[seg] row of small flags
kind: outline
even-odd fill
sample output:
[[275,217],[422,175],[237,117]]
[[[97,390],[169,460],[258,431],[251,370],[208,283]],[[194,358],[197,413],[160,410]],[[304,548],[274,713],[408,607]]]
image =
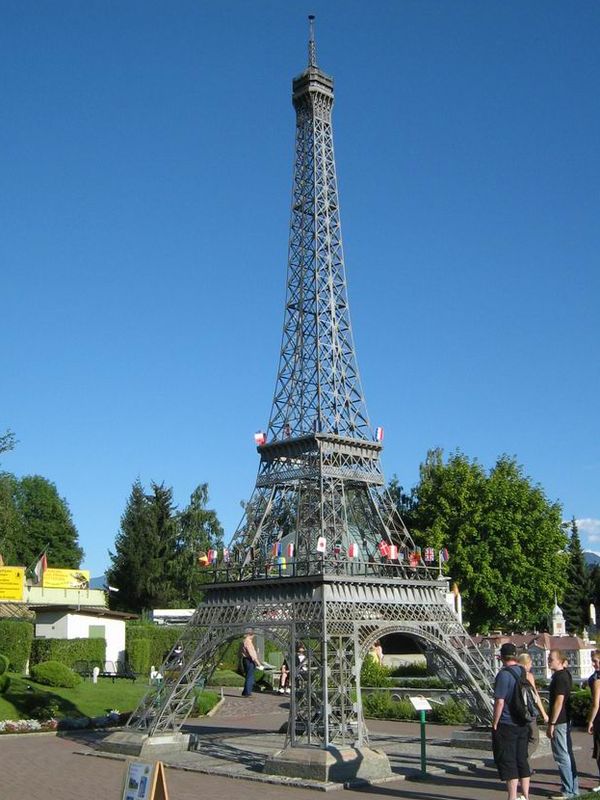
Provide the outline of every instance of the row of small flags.
[[[422,561],[429,564],[437,562],[444,563],[449,560],[449,553],[446,547],[437,551],[431,547],[422,548],[418,547],[410,551],[405,548],[400,548],[396,545],[382,540],[378,546],[379,555],[392,561],[405,561],[411,566],[418,566]],[[295,555],[295,544],[291,542],[284,546],[281,541],[277,541],[272,544],[271,554],[278,564],[286,566],[286,559],[293,559]],[[208,566],[216,564],[219,559],[219,550],[210,548],[206,553],[202,553],[198,558],[198,563],[202,566]],[[326,537],[318,537],[316,551],[322,554],[327,553],[327,542]],[[352,559],[357,557],[359,553],[357,543],[350,543],[347,552],[348,558]],[[231,553],[229,548],[222,548],[222,562],[229,563],[231,559]],[[340,557],[342,553],[342,545],[338,543],[333,546],[333,553],[336,557]],[[251,548],[250,559],[254,560],[254,548]]]
[[[267,441],[267,434],[263,431],[257,431],[254,435],[254,441],[257,446],[263,446]],[[380,426],[375,429],[375,440],[378,442],[382,442],[384,437],[384,428]],[[284,427],[283,432],[285,437],[289,438],[291,434],[291,428],[287,423]]]

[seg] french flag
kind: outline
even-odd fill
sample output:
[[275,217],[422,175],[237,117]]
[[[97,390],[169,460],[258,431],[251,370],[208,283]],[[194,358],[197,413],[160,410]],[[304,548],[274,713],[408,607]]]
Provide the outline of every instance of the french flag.
[[277,557],[282,555],[282,545],[281,541],[276,541],[273,545],[272,551],[273,555]]
[[384,437],[384,428],[380,426],[376,428],[375,434],[375,438],[377,442],[382,442]]
[[216,549],[210,549],[208,552],[208,559],[209,563],[213,564],[217,562],[218,554]]

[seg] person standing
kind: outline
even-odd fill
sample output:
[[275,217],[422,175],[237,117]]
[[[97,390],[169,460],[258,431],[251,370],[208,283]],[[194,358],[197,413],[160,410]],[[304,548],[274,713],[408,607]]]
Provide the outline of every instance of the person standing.
[[518,663],[522,666],[526,673],[527,682],[531,685],[529,690],[531,702],[528,706],[533,718],[528,725],[529,732],[528,747],[528,758],[531,758],[533,754],[537,749],[539,745],[539,731],[537,723],[537,719],[540,715],[544,722],[548,724],[548,716],[544,707],[535,682],[535,678],[532,671],[532,661],[529,653],[521,653],[518,658]]
[[[596,761],[600,775],[600,650],[596,650],[592,652],[592,663],[595,670],[587,681],[592,693],[592,702],[587,722],[587,729],[589,734],[593,735],[593,757]],[[594,792],[600,792],[600,785],[593,789]]]
[[549,688],[549,719],[547,729],[547,735],[550,740],[553,756],[558,768],[561,782],[561,795],[554,796],[556,800],[577,797],[579,792],[577,769],[572,747],[571,732],[570,696],[572,685],[572,678],[570,672],[565,667],[566,660],[563,652],[559,650],[551,650],[548,657],[548,665],[553,674],[551,680]]
[[[527,724],[518,724],[511,714],[510,706],[523,674],[523,668],[518,664],[516,647],[513,643],[505,642],[500,649],[500,655],[503,665],[496,676],[494,688],[494,707],[492,729],[492,737],[493,753],[500,779],[506,782],[508,800],[528,800],[531,770],[529,766],[527,753],[529,732]],[[521,784],[522,794],[517,796],[519,780]]]
[[254,684],[254,676],[256,667],[260,667],[260,661],[254,643],[254,630],[251,628],[247,628],[244,637],[241,647],[241,657],[242,665],[245,677],[245,682],[242,694],[243,697],[251,696]]

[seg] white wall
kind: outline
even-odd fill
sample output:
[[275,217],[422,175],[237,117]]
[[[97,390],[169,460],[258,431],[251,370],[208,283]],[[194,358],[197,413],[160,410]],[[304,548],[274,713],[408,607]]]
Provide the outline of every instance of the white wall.
[[73,613],[64,614],[58,611],[49,612],[39,611],[36,614],[36,636],[44,638],[63,638],[67,639],[82,638],[89,638],[89,626],[104,626],[106,643],[106,660],[114,662],[125,660],[125,621],[121,619],[115,619],[107,617]]

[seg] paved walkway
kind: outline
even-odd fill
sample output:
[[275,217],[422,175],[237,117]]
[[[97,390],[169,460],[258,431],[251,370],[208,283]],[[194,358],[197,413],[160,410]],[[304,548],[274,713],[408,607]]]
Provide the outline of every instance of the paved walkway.
[[[194,733],[199,752],[184,754],[173,761],[166,774],[171,800],[198,800],[243,795],[243,800],[315,800],[315,792],[308,788],[264,782],[260,769],[264,754],[281,746],[284,738],[276,732],[286,720],[286,699],[276,695],[257,695],[245,700],[230,691],[223,706],[213,718],[196,722],[188,728]],[[101,800],[119,800],[125,764],[118,758],[100,755],[96,748],[104,733],[71,732],[59,736],[42,734],[0,737],[0,799],[5,800],[80,800],[85,797]],[[459,750],[448,748],[449,728],[428,725],[428,761],[433,773],[425,780],[414,779],[419,766],[419,732],[417,724],[373,721],[369,722],[371,745],[388,751],[395,779],[380,785],[347,790],[365,800],[393,800],[399,798],[418,800],[439,800],[445,798],[460,800],[505,800],[506,795],[486,752]],[[558,790],[557,772],[551,758],[546,757],[532,761],[535,769],[531,798],[544,798]],[[590,756],[591,737],[577,730],[574,736],[582,789],[596,785],[596,767]]]

